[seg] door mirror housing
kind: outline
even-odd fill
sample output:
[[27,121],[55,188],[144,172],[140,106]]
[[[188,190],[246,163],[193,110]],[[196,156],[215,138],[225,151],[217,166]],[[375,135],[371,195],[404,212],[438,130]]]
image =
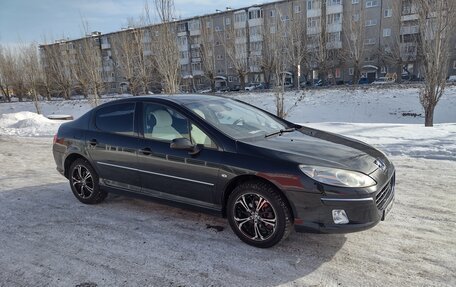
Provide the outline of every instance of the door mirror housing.
[[197,145],[194,145],[189,139],[185,138],[175,138],[177,139],[173,139],[170,145],[170,148],[180,150],[184,150],[189,151],[189,154],[194,155],[200,152],[201,148]]

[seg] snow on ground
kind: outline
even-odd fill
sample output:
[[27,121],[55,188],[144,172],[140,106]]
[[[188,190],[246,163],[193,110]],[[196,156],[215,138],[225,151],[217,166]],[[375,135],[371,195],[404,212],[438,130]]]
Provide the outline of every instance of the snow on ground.
[[[356,89],[343,87],[341,88],[308,90],[304,92],[294,91],[286,92],[285,101],[289,110],[287,119],[294,122],[306,123],[311,122],[340,122],[363,123],[387,123],[420,124],[424,123],[424,112],[419,101],[419,88],[360,88]],[[436,109],[434,123],[456,123],[456,86],[448,86]],[[241,93],[232,97],[251,103],[258,107],[275,113],[275,97],[270,91],[263,93]],[[297,103],[296,107],[290,109],[301,95],[305,95],[303,100]],[[413,114],[420,115],[414,118]]]
[[[324,287],[391,286],[456,286],[456,218],[454,188],[456,181],[456,161],[417,159],[406,157],[391,157],[397,169],[396,204],[385,220],[373,228],[362,232],[349,234],[320,234],[292,233],[289,238],[276,247],[264,250],[249,246],[239,240],[231,230],[226,219],[172,207],[158,203],[111,195],[100,205],[83,205],[72,195],[68,181],[56,172],[51,150],[52,139],[1,136],[0,141],[0,269],[0,286],[242,286],[320,286]],[[220,233],[207,228],[207,224],[224,228]]]
[[5,114],[0,115],[0,134],[6,135],[17,136],[48,136],[53,135],[63,121],[55,120],[51,120],[41,115],[31,112],[23,111],[25,112],[21,112]]

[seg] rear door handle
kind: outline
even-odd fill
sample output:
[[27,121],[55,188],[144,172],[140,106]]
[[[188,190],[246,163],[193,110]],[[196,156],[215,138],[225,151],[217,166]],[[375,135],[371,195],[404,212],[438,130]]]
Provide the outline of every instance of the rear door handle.
[[147,155],[151,154],[151,149],[149,148],[143,148],[145,149],[140,149],[139,152],[145,155]]
[[97,144],[97,140],[95,139],[91,139],[89,142],[90,145],[92,146],[96,146]]

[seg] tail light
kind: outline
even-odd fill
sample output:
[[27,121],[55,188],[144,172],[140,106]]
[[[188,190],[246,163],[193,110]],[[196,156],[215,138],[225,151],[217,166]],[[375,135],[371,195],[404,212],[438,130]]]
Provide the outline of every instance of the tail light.
[[57,140],[57,134],[55,134],[53,138],[53,144],[56,144]]

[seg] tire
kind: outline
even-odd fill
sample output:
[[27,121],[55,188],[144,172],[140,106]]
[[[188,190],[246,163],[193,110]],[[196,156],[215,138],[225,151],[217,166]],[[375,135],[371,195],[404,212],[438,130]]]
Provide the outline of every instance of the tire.
[[250,245],[261,248],[268,248],[277,244],[288,237],[292,229],[293,223],[291,212],[283,196],[274,187],[269,184],[255,181],[242,184],[236,187],[233,191],[228,200],[227,207],[227,216],[231,227],[235,234],[244,242]]
[[83,159],[77,159],[71,164],[69,172],[69,178],[70,186],[75,197],[81,202],[85,204],[97,204],[103,201],[107,196],[107,192],[101,190],[99,184],[99,178],[96,172],[87,160]]

